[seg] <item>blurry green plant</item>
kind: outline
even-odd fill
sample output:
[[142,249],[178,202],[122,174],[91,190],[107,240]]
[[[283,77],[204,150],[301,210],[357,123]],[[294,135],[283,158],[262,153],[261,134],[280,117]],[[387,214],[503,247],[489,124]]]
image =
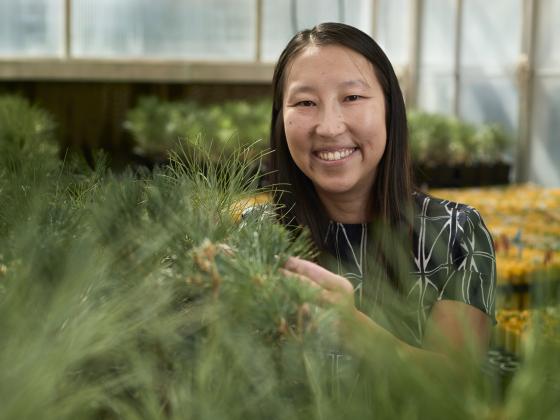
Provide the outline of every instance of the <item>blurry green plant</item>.
[[179,148],[191,149],[195,140],[202,136],[211,146],[212,153],[211,157],[215,160],[222,155],[228,156],[240,147],[255,144],[254,150],[264,150],[267,142],[271,109],[270,101],[262,100],[253,102],[241,101],[234,101],[205,106],[200,105],[193,101],[177,102],[166,102],[154,97],[146,97],[141,99],[136,107],[128,112],[124,126],[132,135],[136,143],[136,152],[148,156],[165,157],[170,152]]
[[254,211],[239,224],[230,215],[237,202],[258,193],[256,177],[247,176],[247,169],[259,156],[239,148],[224,165],[212,164],[212,151],[195,147],[195,153],[174,152],[170,166],[143,173],[126,172],[116,176],[102,168],[87,172],[87,167],[56,161],[37,178],[30,160],[22,160],[23,169],[17,173],[5,169],[11,158],[0,160],[0,228],[0,419],[218,419],[264,419],[417,418],[492,419],[555,418],[560,408],[558,397],[559,343],[529,339],[523,368],[511,385],[503,403],[495,397],[497,376],[485,377],[476,363],[469,359],[457,361],[462,373],[459,377],[437,362],[436,366],[422,364],[401,353],[389,343],[362,336],[363,356],[341,361],[337,376],[330,369],[340,361],[325,354],[335,337],[332,320],[346,314],[317,308],[316,293],[278,270],[289,255],[312,256],[306,235],[295,236],[273,221],[266,211]]
[[504,162],[512,144],[512,140],[502,127],[496,124],[487,124],[476,126],[448,116],[417,111],[409,111],[408,116],[411,154],[414,162],[428,166],[443,165],[453,166],[458,164],[469,165],[481,163],[495,163]]
[[481,162],[497,162],[504,161],[507,154],[511,152],[511,148],[513,143],[512,137],[498,124],[487,124],[480,127],[473,138],[474,154],[473,160]]
[[22,167],[23,162],[27,162],[27,167],[31,167],[30,162],[35,164],[50,163],[57,156],[58,148],[54,134],[55,124],[51,116],[44,110],[31,104],[25,99],[16,95],[1,95],[0,100],[0,165],[7,170],[16,171]]
[[[136,151],[141,154],[163,158],[178,147],[190,149],[201,135],[211,145],[213,159],[231,154],[237,147],[252,144],[258,140],[264,140],[254,146],[255,150],[264,150],[268,143],[271,106],[269,99],[255,102],[235,101],[205,106],[200,105],[193,101],[179,102],[166,102],[154,97],[145,97],[140,100],[138,105],[128,112],[124,127],[131,132],[136,143]],[[410,111],[409,118],[410,144],[413,161],[425,165],[466,165],[503,162],[506,157],[512,142],[511,138],[500,125],[490,124],[476,126],[448,116],[417,111]]]

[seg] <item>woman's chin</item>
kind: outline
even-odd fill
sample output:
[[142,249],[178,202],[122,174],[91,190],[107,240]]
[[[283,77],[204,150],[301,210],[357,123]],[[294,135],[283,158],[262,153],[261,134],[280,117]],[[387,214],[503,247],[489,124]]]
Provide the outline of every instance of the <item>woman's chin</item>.
[[315,184],[316,189],[320,195],[327,195],[335,197],[338,196],[342,196],[350,194],[354,194],[356,191],[356,187],[353,183],[343,182],[337,181],[339,182],[332,183]]

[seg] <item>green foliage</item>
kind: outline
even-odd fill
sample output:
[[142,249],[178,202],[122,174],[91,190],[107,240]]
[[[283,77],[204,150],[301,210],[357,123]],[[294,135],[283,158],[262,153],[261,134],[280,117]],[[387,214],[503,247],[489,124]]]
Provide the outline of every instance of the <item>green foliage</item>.
[[138,151],[143,154],[155,156],[164,156],[170,151],[176,150],[180,147],[190,150],[199,137],[203,137],[212,144],[211,149],[216,153],[211,156],[216,160],[220,153],[231,154],[235,149],[253,144],[259,140],[266,140],[256,144],[256,150],[263,150],[268,136],[271,107],[270,101],[264,100],[254,102],[236,101],[206,106],[202,106],[193,101],[179,102],[165,102],[153,97],[146,97],[141,99],[136,107],[128,112],[124,126],[134,137]]
[[[59,198],[36,201],[9,229],[15,233],[10,241],[3,239],[0,246],[4,269],[1,279],[0,307],[1,343],[0,351],[2,418],[164,417],[167,405],[171,417],[212,417],[211,413],[222,410],[223,416],[235,407],[231,399],[222,407],[207,400],[194,405],[188,403],[228,378],[227,369],[243,375],[246,379],[233,386],[239,375],[230,375],[229,393],[236,393],[244,387],[249,396],[258,390],[253,381],[262,380],[271,357],[264,343],[274,339],[276,320],[293,318],[298,307],[313,296],[292,281],[282,281],[276,269],[287,254],[300,253],[307,247],[301,240],[294,243],[286,232],[277,225],[259,222],[259,237],[249,235],[230,218],[229,205],[245,195],[250,184],[246,179],[232,177],[228,183],[208,170],[204,175],[195,167],[178,166],[144,179],[125,174],[117,178],[107,174],[91,195],[68,198],[59,192],[60,185],[43,185],[42,198]],[[235,264],[248,253],[239,250],[239,257],[224,257],[217,244],[221,242],[244,243],[248,237],[259,244],[246,245],[250,250],[266,241],[272,246],[267,255],[248,264]],[[260,317],[257,308],[267,308]]]
[[511,138],[500,125],[490,124],[476,126],[459,120],[455,118],[437,114],[432,114],[419,111],[410,111],[408,117],[411,153],[414,161],[426,165],[448,164],[447,165],[502,162],[506,157],[512,142]]
[[23,162],[27,162],[26,168],[44,164],[45,160],[50,161],[56,156],[58,149],[54,137],[55,124],[51,116],[41,109],[30,104],[27,100],[15,95],[0,96],[0,164],[3,169],[13,171],[21,170]]
[[[228,156],[239,147],[255,143],[254,149],[263,151],[268,142],[271,108],[270,101],[266,100],[251,103],[243,101],[228,102],[206,106],[200,105],[193,101],[179,102],[166,102],[153,97],[145,97],[128,113],[125,126],[133,135],[139,152],[156,157],[163,157],[180,147],[190,150],[201,137],[210,141],[213,161],[218,161],[220,156]],[[476,126],[445,115],[411,111],[409,117],[410,144],[412,156],[415,162],[427,165],[447,164],[451,165],[500,162],[504,160],[513,140],[499,125],[491,124]]]
[[43,186],[52,182],[56,177],[60,162],[57,155],[57,146],[54,137],[55,124],[52,118],[44,111],[18,96],[6,95],[0,97],[0,236],[8,237],[10,228],[16,226],[18,222],[23,220],[23,216],[28,208],[33,207],[33,203],[53,198],[45,195]]
[[[263,419],[418,418],[551,418],[558,410],[557,390],[542,380],[547,371],[553,380],[558,380],[558,344],[531,340],[522,372],[514,381],[503,406],[495,396],[494,378],[485,377],[472,359],[460,359],[461,373],[455,373],[440,364],[422,363],[405,353],[396,350],[393,342],[360,334],[357,324],[348,324],[349,337],[355,329],[360,355],[332,359],[327,353],[346,344],[337,335],[336,325],[348,315],[343,310],[319,308],[315,291],[278,271],[289,255],[313,256],[305,233],[296,237],[276,223],[265,209],[251,213],[241,224],[230,216],[235,203],[256,193],[257,179],[247,175],[247,168],[260,158],[242,148],[225,165],[212,165],[212,152],[196,149],[175,154],[170,166],[144,174],[128,172],[115,176],[101,167],[94,172],[79,163],[51,161],[43,173],[47,181],[38,180],[25,159],[17,173],[6,167],[10,159],[2,160],[0,225],[0,419],[83,419],[90,418],[163,419]],[[337,375],[331,373],[335,362],[340,364]]]

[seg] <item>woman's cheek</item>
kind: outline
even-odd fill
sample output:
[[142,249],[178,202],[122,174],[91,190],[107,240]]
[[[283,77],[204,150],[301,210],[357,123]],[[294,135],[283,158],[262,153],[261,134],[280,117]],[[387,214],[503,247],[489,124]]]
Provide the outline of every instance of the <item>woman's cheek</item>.
[[284,123],[286,135],[289,138],[287,139],[293,141],[297,141],[302,135],[302,130],[304,125],[300,119],[292,117],[286,119]]
[[293,129],[295,123],[294,120],[293,113],[291,109],[284,109],[284,128],[286,132],[287,132]]

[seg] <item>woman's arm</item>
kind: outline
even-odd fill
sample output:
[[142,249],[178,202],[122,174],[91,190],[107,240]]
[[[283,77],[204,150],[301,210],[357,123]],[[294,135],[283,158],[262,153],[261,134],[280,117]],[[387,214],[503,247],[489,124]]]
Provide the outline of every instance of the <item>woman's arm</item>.
[[342,321],[341,332],[352,353],[370,354],[371,347],[380,341],[395,346],[398,352],[403,352],[420,362],[451,363],[459,352],[465,351],[481,356],[485,354],[488,346],[490,323],[488,316],[478,309],[462,302],[443,300],[434,304],[427,325],[423,348],[414,347],[400,340],[355,307],[352,284],[346,278],[337,275],[310,261],[292,257],[286,263],[285,272],[320,290],[320,298],[326,305],[340,305],[346,309],[347,319]]
[[492,322],[488,315],[477,308],[460,301],[452,300],[440,300],[434,304],[427,322],[423,343],[423,349],[437,351],[445,354],[456,353],[460,351],[467,350],[480,357],[485,356],[489,346]]

